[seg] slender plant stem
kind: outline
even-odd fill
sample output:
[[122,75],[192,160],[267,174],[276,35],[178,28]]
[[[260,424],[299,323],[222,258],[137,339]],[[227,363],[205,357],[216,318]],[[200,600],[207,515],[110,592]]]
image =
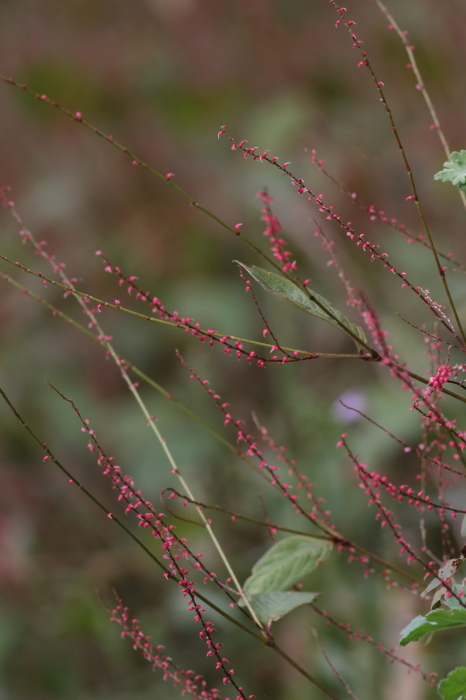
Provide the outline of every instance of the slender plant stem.
[[358,347],[363,347],[370,352],[370,346],[350,328],[346,325],[298,280],[292,278],[287,272],[283,271],[280,265],[257,246],[236,227],[232,227],[215,214],[200,204],[183,189],[174,182],[171,174],[164,175],[138,157],[116,141],[111,136],[107,135],[82,118],[81,112],[73,113],[51,99],[47,95],[38,93],[30,88],[25,84],[20,84],[12,78],[0,74],[0,80],[25,91],[35,99],[46,103],[54,107],[65,115],[71,118],[124,153],[132,159],[132,163],[146,169],[153,175],[165,181],[194,206],[224,228],[239,238],[290,281],[299,286],[306,295],[347,334],[352,337]]
[[155,177],[165,182],[180,195],[189,202],[189,204],[203,213],[222,227],[240,239],[259,254],[266,261],[279,271],[282,271],[277,262],[262,251],[246,236],[237,228],[231,226],[214,213],[200,204],[187,192],[174,181],[171,173],[165,175],[148,164],[117,141],[110,135],[106,134],[84,119],[80,112],[72,112],[51,99],[47,95],[38,93],[25,84],[21,84],[10,77],[0,74],[0,81],[24,91],[35,99],[53,107],[66,116],[72,119],[131,159],[132,164],[139,166],[149,172]]
[[[173,327],[184,328],[183,324],[162,319],[135,311],[117,304],[105,301],[94,296],[78,290],[72,285],[62,283],[47,277],[40,272],[36,272],[16,261],[14,261],[5,256],[0,255],[0,259],[18,268],[27,273],[37,277],[46,283],[61,288],[75,295],[95,302],[103,306],[127,313],[145,320]],[[317,357],[348,359],[361,359],[361,355],[350,353],[327,353],[299,350],[287,347],[282,347],[282,349],[290,353],[295,352],[312,358]],[[228,335],[229,339],[246,343],[271,350],[274,345],[260,341],[251,340],[236,336]],[[199,328],[197,333],[218,338],[224,337],[226,335],[219,332],[209,333],[205,330]],[[366,346],[368,350],[371,351],[370,346]]]
[[[345,538],[332,528],[328,528],[328,535],[319,535],[303,531],[279,526],[271,523],[258,520],[223,508],[217,505],[212,506],[199,502],[192,502],[192,503],[205,509],[209,509],[224,513],[233,516],[238,519],[255,524],[259,526],[275,529],[279,531],[295,534],[315,539],[340,542],[347,547],[355,550],[364,555],[369,557],[386,568],[418,584],[422,585],[423,581],[406,571],[353,542]],[[191,501],[184,495],[179,493],[174,489],[168,489],[184,500]],[[173,513],[174,517],[178,517]]]
[[[414,52],[406,33],[400,28],[393,16],[388,10],[381,0],[375,0],[378,7],[388,20],[403,44],[410,62],[409,66],[414,72],[417,82],[416,88],[420,91],[426,103],[429,112],[432,119],[433,125],[445,152],[448,161],[451,155],[451,150],[434,106],[424,82],[415,57]],[[466,193],[458,188],[458,192],[466,210]]]
[[[148,424],[154,433],[166,456],[171,467],[171,472],[175,474],[183,487],[194,500],[194,496],[186,480],[182,475],[176,464],[170,449],[161,434],[140,395],[135,384],[130,378],[122,360],[117,354],[109,338],[104,332],[93,311],[88,308],[86,301],[90,298],[84,299],[82,294],[78,293],[73,283],[64,272],[61,266],[57,265],[51,257],[47,256],[39,245],[30,231],[28,231],[28,237],[37,250],[50,264],[54,272],[59,275],[66,286],[80,305],[83,311],[90,319],[92,325],[98,333],[103,345],[114,361],[118,368],[122,377],[140,408]],[[236,585],[240,596],[244,601],[245,605],[258,628],[268,637],[250,602],[246,596],[226,555],[212,528],[205,518],[204,514],[198,509],[199,515],[204,522],[209,535],[230,576]],[[13,205],[12,209],[13,215],[19,224],[23,224]]]
[[[37,277],[53,285],[69,291],[86,299],[92,300],[104,306],[128,313],[144,319],[148,321],[159,322],[178,327],[182,327],[181,324],[175,324],[152,317],[100,299],[50,279],[46,277],[41,273],[36,272],[24,266],[18,262],[14,262],[5,256],[0,255],[0,259],[11,264],[27,273]],[[412,378],[426,385],[429,385],[429,380],[422,376],[398,365],[393,364],[393,367],[408,374]],[[466,404],[466,397],[442,387],[441,392]],[[322,354],[318,356],[331,357],[338,357],[366,359],[357,355],[348,355]],[[315,355],[315,353],[307,351],[290,348],[282,348],[290,352],[298,352],[304,355]],[[254,344],[257,342],[244,339],[237,338],[243,342]],[[375,354],[376,350],[368,346],[370,351]],[[236,339],[236,336],[230,336],[231,339]],[[217,333],[216,335],[220,336],[223,334]],[[265,344],[268,348],[272,346]]]
[[[220,442],[267,481],[269,481],[264,471],[259,469],[255,463],[237,449],[234,445],[215,430],[182,402],[171,395],[160,385],[143,372],[119,355],[119,361],[167,398],[173,402],[208,431]],[[103,347],[107,348],[106,342],[100,339],[89,330],[55,307],[42,297],[29,290],[11,277],[0,272],[0,277],[8,281],[29,296],[45,305],[53,314],[58,316],[71,325],[82,332]],[[348,545],[363,554],[368,556],[385,567],[415,582],[421,583],[418,579],[375,554],[364,549],[355,543],[348,541]],[[321,535],[306,533],[302,531],[272,525],[278,530],[296,534],[300,534],[317,539],[344,539],[329,527],[327,535]],[[240,519],[260,525],[269,527],[270,523],[265,523],[229,511],[218,506],[208,506],[198,501],[191,501],[203,509],[210,508],[235,516]],[[324,524],[319,521],[315,521],[317,527]],[[187,497],[177,494],[181,497]]]
[[[378,219],[389,227],[407,237],[409,243],[417,243],[430,250],[430,244],[424,240],[424,236],[415,236],[403,225],[398,224],[397,220],[389,217],[383,212],[372,211],[371,207],[364,202],[362,198],[356,196],[356,194],[348,189],[331,174],[323,165],[324,161],[318,159],[314,149],[313,150],[314,155],[311,161],[325,176],[331,182],[344,194],[349,198],[352,204],[358,206],[361,210],[369,213],[373,216],[377,216]],[[464,273],[466,268],[463,264],[451,257],[451,254],[446,254],[437,250],[439,256],[447,262],[455,266],[456,271]],[[461,192],[462,196],[465,193]]]
[[[353,41],[353,45],[359,53],[362,59],[360,65],[366,66],[373,80],[388,119],[406,170],[412,193],[410,198],[414,200],[423,229],[429,241],[440,278],[454,316],[465,347],[466,345],[466,336],[459,318],[456,307],[453,300],[445,274],[445,268],[441,265],[436,248],[421,205],[419,199],[412,169],[409,163],[406,152],[400,138],[393,116],[392,111],[389,106],[382,88],[383,84],[376,75],[368,59],[367,54],[362,48],[360,43],[354,33],[353,24],[345,20],[338,20],[345,25]],[[345,9],[340,7],[335,0],[329,0],[341,17]]]
[[[146,169],[154,176],[166,182],[194,206],[231,233],[240,238],[264,259],[291,281],[297,283],[309,297],[315,303],[327,314],[359,345],[370,351],[370,346],[361,339],[326,308],[320,302],[311,292],[298,281],[292,279],[288,273],[282,271],[279,265],[236,228],[232,227],[215,214],[201,205],[182,188],[173,182],[172,174],[164,175],[135,155],[111,136],[104,133],[83,118],[80,112],[72,112],[51,99],[47,95],[38,93],[25,84],[21,84],[10,77],[0,74],[0,80],[26,92],[35,99],[49,104],[65,115],[73,119],[132,159],[132,163]],[[466,346],[466,336],[462,328],[446,279],[444,270],[441,266],[435,247],[418,199],[413,176],[391,114],[383,92],[373,70],[358,43],[357,48],[364,57],[364,61],[370,71],[375,82],[391,124],[406,166],[416,204],[422,224],[430,243],[441,279],[443,285],[463,340]],[[335,0],[330,0],[331,4],[338,10],[338,6]],[[345,21],[348,31],[352,33],[351,26]],[[378,354],[373,351],[373,359],[378,359]]]
[[[336,700],[335,696],[328,691],[317,679],[310,674],[306,672],[304,672],[305,677],[312,683],[322,691],[325,695],[333,700]],[[291,665],[297,670],[301,669],[296,662],[290,657],[280,648],[273,642],[269,646],[281,656]]]
[[[129,536],[151,559],[160,568],[166,573],[171,572],[150,550],[138,537],[133,534],[119,518],[112,513],[84,486],[70,472],[54,455],[46,443],[42,442],[21,416],[1,387],[0,394],[14,415],[22,426],[39,446],[43,449],[49,459],[66,475],[70,482],[76,485],[81,491],[88,498]],[[238,621],[196,590],[195,596],[214,610],[225,619],[233,624],[264,645],[272,649],[289,663],[296,670],[330,698],[336,700],[325,687],[295,661],[269,637],[265,638]]]

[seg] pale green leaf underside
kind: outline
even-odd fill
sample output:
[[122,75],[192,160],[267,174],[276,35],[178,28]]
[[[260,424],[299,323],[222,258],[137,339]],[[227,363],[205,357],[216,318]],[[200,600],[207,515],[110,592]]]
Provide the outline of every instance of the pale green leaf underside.
[[401,634],[400,645],[405,647],[409,642],[418,640],[427,634],[455,627],[466,626],[466,610],[465,608],[451,610],[439,609],[431,611],[425,616],[417,616],[402,630]]
[[367,342],[364,331],[360,326],[350,323],[348,319],[339,311],[332,306],[325,298],[313,291],[309,290],[310,294],[321,304],[323,308],[321,308],[313,301],[308,297],[306,293],[293,282],[282,276],[255,266],[250,267],[236,260],[266,291],[293,305],[307,313],[323,320],[343,330],[349,330],[360,339],[364,342]]
[[441,585],[443,580],[452,578],[458,568],[464,561],[462,558],[454,558],[456,559],[451,559],[444,563],[438,572],[437,577],[433,578],[432,580],[426,588],[420,595],[421,598],[423,598],[429,593],[436,588]]
[[289,589],[317,567],[320,563],[328,557],[333,547],[331,542],[324,540],[316,540],[303,536],[297,535],[285,539],[272,546],[258,561],[253,568],[251,576],[247,579],[244,585],[244,591],[248,597],[257,594],[281,591]]
[[450,156],[450,160],[444,163],[444,169],[434,175],[434,179],[446,182],[451,182],[461,190],[466,190],[466,150],[462,150],[459,152],[452,152]]
[[313,601],[319,594],[314,592],[280,591],[267,592],[269,593],[254,594],[249,597],[250,602],[260,621],[268,626],[296,608],[309,603]]
[[448,676],[439,683],[438,688],[439,693],[443,700],[462,700],[466,699],[466,667],[458,667],[448,674]]
[[[465,609],[458,599],[454,596],[445,597],[443,601],[450,609],[457,610],[465,610]],[[456,596],[459,596],[465,604],[466,602],[464,595],[464,583],[459,584],[453,584],[451,587]]]

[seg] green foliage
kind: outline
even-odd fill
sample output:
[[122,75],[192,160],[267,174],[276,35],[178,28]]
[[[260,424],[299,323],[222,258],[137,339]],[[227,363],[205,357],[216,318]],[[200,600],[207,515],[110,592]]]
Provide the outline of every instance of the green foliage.
[[466,626],[466,609],[464,608],[451,610],[439,609],[431,611],[425,616],[420,615],[415,618],[402,630],[401,635],[400,645],[405,646],[412,641],[416,641],[428,634],[439,631],[455,627]]
[[461,528],[461,532],[460,533],[462,537],[466,537],[466,516],[464,516],[462,522]]
[[437,576],[429,584],[426,588],[421,594],[421,598],[425,597],[429,593],[436,588],[441,585],[443,580],[451,578],[455,573],[461,564],[463,563],[464,559],[462,558],[458,558],[450,559],[446,562],[443,565],[439,570]]
[[292,281],[275,273],[267,271],[256,266],[249,267],[241,262],[236,261],[267,291],[281,299],[312,315],[325,321],[330,324],[348,332],[352,337],[356,336],[366,343],[366,337],[364,331],[361,327],[351,323],[341,312],[336,309],[322,296],[307,288],[307,294]]
[[273,545],[258,561],[252,569],[252,575],[245,581],[244,590],[260,620],[269,628],[276,621],[298,607],[313,601],[320,594],[315,592],[302,592],[286,590],[298,583],[328,557],[333,548],[333,544],[327,540],[319,540],[297,535],[285,539]]
[[461,700],[466,698],[466,667],[458,667],[448,674],[448,676],[439,683],[438,688],[439,693],[443,700]]
[[453,185],[457,186],[459,190],[466,190],[466,150],[462,150],[458,152],[456,151],[451,153],[450,160],[444,163],[444,169],[434,175],[434,179],[446,182],[452,182]]
[[287,590],[300,581],[328,557],[333,548],[332,543],[326,540],[319,540],[297,535],[285,539],[273,545],[258,561],[252,569],[252,574],[245,583],[244,590],[248,597],[252,595],[257,594]]
[[280,591],[254,594],[250,596],[250,601],[260,621],[265,624],[269,628],[276,621],[298,607],[313,601],[319,594],[314,592]]

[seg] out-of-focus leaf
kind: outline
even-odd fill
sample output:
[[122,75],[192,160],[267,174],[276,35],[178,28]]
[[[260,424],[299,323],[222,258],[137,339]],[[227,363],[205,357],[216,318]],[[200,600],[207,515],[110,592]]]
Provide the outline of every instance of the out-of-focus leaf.
[[466,667],[458,667],[448,674],[448,676],[439,683],[438,688],[439,693],[443,700],[464,700],[466,697]]
[[462,537],[466,537],[466,514],[463,518],[463,519],[461,527],[461,535]]
[[[265,290],[302,310],[343,330],[350,331],[365,343],[367,340],[364,331],[361,327],[351,323],[343,314],[332,306],[324,297],[309,289],[310,295],[320,303],[323,309],[317,304],[301,289],[293,282],[282,276],[255,266],[250,267],[236,260]],[[358,350],[362,347],[358,344]]]
[[319,564],[328,557],[333,547],[332,542],[325,540],[318,540],[299,535],[296,535],[285,539],[272,546],[258,561],[252,569],[252,574],[245,582],[244,591],[248,597],[257,594],[287,590],[316,568]]
[[296,608],[311,602],[319,595],[319,593],[311,592],[283,591],[275,591],[271,592],[251,595],[249,599],[260,621],[269,627],[276,621]]
[[456,596],[461,597],[463,601],[466,605],[465,588],[464,581],[462,584],[455,584],[451,587],[455,595],[455,596],[445,596],[444,602],[450,609],[454,609],[465,610]]
[[447,590],[444,586],[436,591],[433,597],[431,604],[431,610],[435,609],[440,607],[442,600],[443,597],[447,591]]
[[421,594],[420,597],[423,598],[430,592],[442,584],[445,579],[450,579],[454,575],[456,571],[464,560],[463,558],[454,558],[456,559],[451,559],[444,563],[439,570],[437,576],[429,584],[426,588]]

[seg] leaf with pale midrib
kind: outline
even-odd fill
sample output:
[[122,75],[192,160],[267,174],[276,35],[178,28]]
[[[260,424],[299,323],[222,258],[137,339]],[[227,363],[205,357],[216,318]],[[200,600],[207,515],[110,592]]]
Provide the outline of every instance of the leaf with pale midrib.
[[[292,281],[282,276],[255,266],[250,267],[238,261],[235,261],[245,269],[266,291],[291,304],[305,312],[345,331],[352,333],[363,342],[367,342],[364,330],[359,326],[350,322],[343,314],[332,306],[324,297],[309,289],[310,297]],[[351,336],[358,346],[358,350],[363,349],[361,345]],[[313,299],[317,300],[321,306],[315,303]]]
[[300,535],[296,535],[285,539],[273,545],[258,561],[253,567],[251,576],[247,579],[244,585],[244,591],[248,597],[257,594],[287,590],[300,581],[328,557],[334,545],[328,540],[316,540]]

